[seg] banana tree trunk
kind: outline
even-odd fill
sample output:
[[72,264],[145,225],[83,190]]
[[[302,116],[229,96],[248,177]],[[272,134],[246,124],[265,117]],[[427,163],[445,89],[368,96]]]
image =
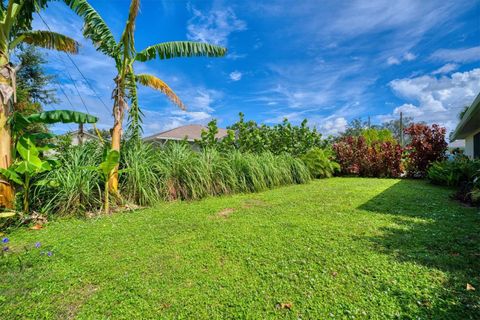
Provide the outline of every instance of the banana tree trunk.
[[[10,128],[7,121],[11,111],[12,95],[15,99],[14,92],[15,94],[15,71],[9,63],[3,63],[0,69],[0,168],[6,169],[12,164],[12,140]],[[11,184],[0,176],[0,208],[14,208],[14,189]]]
[[[124,111],[126,107],[126,101],[125,103],[124,93],[121,87],[119,78],[115,78],[116,86],[113,93],[114,103],[113,113],[114,119],[114,125],[111,132],[112,139],[111,144],[111,149],[120,152],[121,140],[123,132],[122,126],[124,115]],[[108,184],[110,192],[114,194],[118,195],[118,186],[119,182],[118,177],[118,164],[113,170],[110,176]]]

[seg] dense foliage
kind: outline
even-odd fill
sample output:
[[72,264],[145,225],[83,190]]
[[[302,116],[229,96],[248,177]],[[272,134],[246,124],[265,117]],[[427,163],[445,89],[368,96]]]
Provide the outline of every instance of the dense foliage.
[[333,160],[334,155],[332,151],[328,149],[314,148],[306,152],[301,158],[307,166],[313,178],[327,178],[331,177],[340,170],[340,165]]
[[426,175],[427,170],[432,163],[444,159],[448,144],[445,140],[446,129],[436,124],[430,126],[423,124],[413,124],[405,129],[405,133],[410,137],[410,142],[406,145],[407,171],[408,176],[415,177],[422,177]]
[[397,143],[388,141],[383,142],[379,141],[374,141],[369,144],[363,136],[356,137],[352,136],[348,136],[341,139],[333,145],[333,149],[336,155],[336,161],[341,165],[341,173],[347,175],[356,175],[364,177],[397,177],[401,175],[402,171],[402,149]]
[[[186,200],[203,198],[207,196],[245,192],[254,192],[288,184],[304,183],[310,180],[310,173],[302,161],[289,155],[274,155],[268,152],[257,154],[234,151],[223,153],[213,149],[206,149],[201,152],[195,152],[187,144],[177,143],[168,144],[165,148],[159,149],[147,144],[137,143],[126,144],[124,146],[120,161],[120,181],[123,198],[116,201],[144,206],[151,205],[160,201],[182,199]],[[60,167],[45,174],[48,179],[58,181],[59,187],[44,185],[37,187],[35,191],[35,209],[44,213],[53,213],[64,215],[101,210],[104,205],[100,199],[104,195],[105,179],[99,171],[93,171],[89,168],[97,166],[102,162],[103,147],[94,142],[90,142],[83,145],[70,147],[59,157]]]
[[456,187],[457,191],[456,190],[455,198],[467,203],[476,204],[480,204],[480,160],[471,160],[464,156],[459,155],[453,160],[446,160],[433,163],[429,168],[427,172],[427,177],[432,183],[442,185]]
[[314,128],[310,128],[306,119],[298,126],[292,125],[286,118],[282,123],[272,126],[268,126],[264,124],[260,125],[253,120],[245,121],[244,114],[240,112],[238,121],[231,126],[227,128],[229,133],[226,138],[219,139],[214,136],[218,133],[217,120],[212,120],[208,125],[208,130],[202,135],[202,139],[198,143],[205,148],[214,148],[222,150],[237,150],[241,152],[261,153],[266,152],[270,152],[277,155],[284,154],[289,154],[295,156],[303,155],[309,150],[316,147],[322,147],[324,144],[321,138],[321,134]]

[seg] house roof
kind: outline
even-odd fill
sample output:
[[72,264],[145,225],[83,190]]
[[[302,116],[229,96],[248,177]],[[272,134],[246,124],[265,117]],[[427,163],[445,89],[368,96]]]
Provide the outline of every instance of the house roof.
[[460,122],[457,126],[455,130],[452,135],[452,141],[459,139],[463,139],[472,134],[480,129],[480,93],[479,93],[470,107],[468,108]]
[[[194,125],[188,125],[182,126],[169,130],[146,137],[143,139],[144,141],[165,140],[182,140],[186,139],[188,141],[200,140],[202,131],[207,131],[208,129],[207,127],[200,125],[192,124]],[[217,138],[222,138],[228,135],[227,130],[222,128],[218,128],[218,133],[214,136]]]

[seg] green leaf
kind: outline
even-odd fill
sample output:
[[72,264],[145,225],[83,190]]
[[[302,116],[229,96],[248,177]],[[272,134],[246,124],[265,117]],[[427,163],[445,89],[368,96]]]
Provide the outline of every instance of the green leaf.
[[48,123],[46,124],[55,123],[95,123],[99,120],[97,117],[87,114],[79,112],[67,110],[55,110],[53,111],[47,111],[31,115],[27,117],[27,120],[34,123]]
[[0,168],[0,174],[2,175],[9,180],[19,185],[23,185],[23,182],[21,178],[15,171],[10,168],[6,169],[2,168]]
[[32,133],[34,134],[23,135],[36,141],[39,140],[51,139],[55,137],[56,137],[56,135],[51,133]]
[[14,112],[9,119],[9,123],[11,126],[14,132],[17,133],[21,131],[27,127],[27,126],[32,123],[24,116],[20,113],[18,112]]
[[10,43],[10,49],[14,49],[19,44],[23,42],[32,45],[48,49],[52,49],[66,52],[74,54],[78,52],[78,43],[70,37],[55,32],[49,31],[42,31],[39,30],[35,31],[29,31],[21,33],[17,38]]
[[136,60],[143,62],[157,58],[162,59],[168,59],[182,57],[223,57],[227,53],[227,49],[223,47],[206,43],[187,41],[171,41],[150,46],[140,52],[137,53]]
[[[19,154],[28,165],[28,167],[29,167],[33,166],[38,168],[42,167],[42,161],[39,157],[39,152],[36,147],[30,139],[23,137],[22,137],[18,140],[17,144],[16,149]],[[29,168],[28,171],[30,171]]]
[[64,0],[65,3],[80,17],[84,20],[83,34],[87,38],[91,39],[95,47],[100,51],[111,57],[115,57],[117,50],[117,45],[114,36],[106,23],[94,8],[89,4],[87,0]]
[[109,150],[104,161],[99,165],[99,169],[103,174],[104,176],[108,176],[113,169],[118,165],[120,156],[119,152],[115,150]]

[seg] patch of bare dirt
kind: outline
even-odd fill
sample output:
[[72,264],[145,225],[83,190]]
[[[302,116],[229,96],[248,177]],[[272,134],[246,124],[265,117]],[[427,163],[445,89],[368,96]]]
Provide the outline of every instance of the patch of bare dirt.
[[230,208],[225,208],[217,213],[216,216],[220,218],[225,218],[225,219],[229,217],[235,210],[236,209]]

